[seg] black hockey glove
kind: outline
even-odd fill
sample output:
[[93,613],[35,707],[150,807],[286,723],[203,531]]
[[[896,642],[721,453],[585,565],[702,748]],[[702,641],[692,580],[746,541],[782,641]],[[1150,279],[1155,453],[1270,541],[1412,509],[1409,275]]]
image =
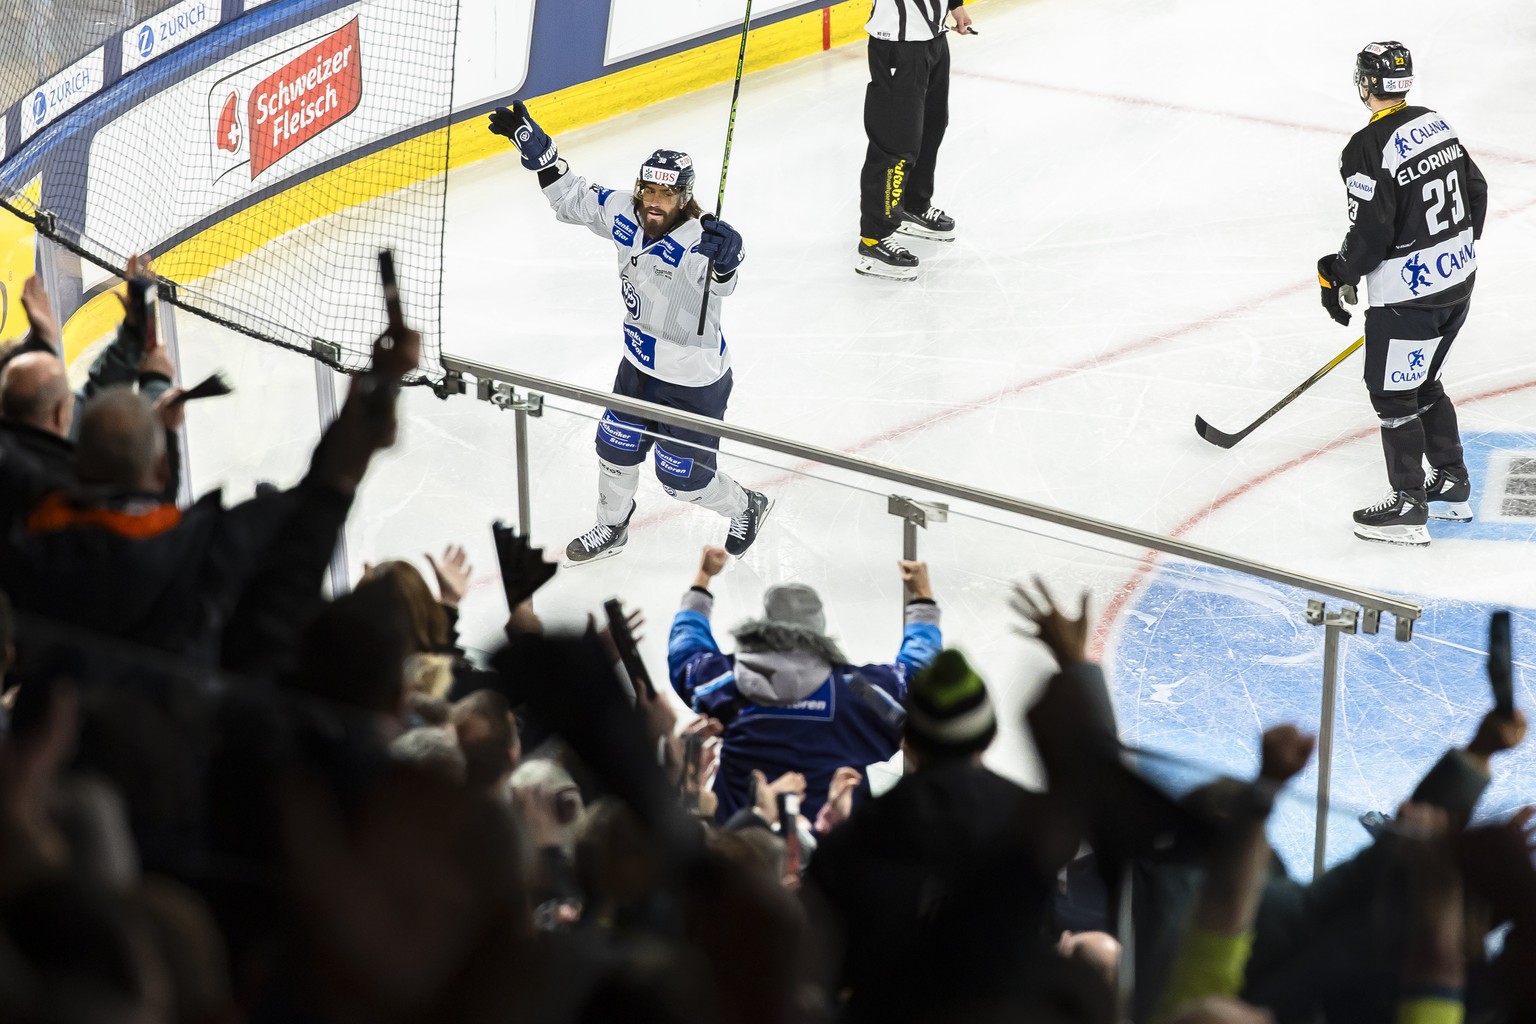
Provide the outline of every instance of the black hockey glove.
[[1348,325],[1352,315],[1341,307],[1341,301],[1354,306],[1358,300],[1355,286],[1342,283],[1337,272],[1337,253],[1330,253],[1319,259],[1317,264],[1319,285],[1321,290],[1321,302],[1330,317],[1340,325]]
[[727,223],[710,214],[705,214],[702,219],[703,233],[697,251],[710,260],[716,276],[723,279],[734,273],[744,259],[743,240],[739,232]]
[[497,108],[490,116],[489,130],[493,133],[507,137],[519,150],[523,166],[529,170],[541,171],[555,164],[558,158],[557,146],[532,118],[523,101],[514,101],[511,108]]

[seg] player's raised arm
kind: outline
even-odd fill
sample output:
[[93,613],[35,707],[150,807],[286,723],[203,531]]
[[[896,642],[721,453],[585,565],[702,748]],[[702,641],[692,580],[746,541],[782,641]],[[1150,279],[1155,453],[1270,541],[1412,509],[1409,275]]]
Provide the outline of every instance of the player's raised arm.
[[568,163],[559,156],[556,142],[537,124],[522,101],[514,101],[511,108],[498,108],[491,114],[488,127],[492,133],[504,136],[518,149],[523,166],[538,173],[540,185],[560,221],[584,225],[600,236],[609,237],[612,231],[612,218],[606,208],[606,201],[613,192],[595,185],[589,187],[584,178],[570,173]]

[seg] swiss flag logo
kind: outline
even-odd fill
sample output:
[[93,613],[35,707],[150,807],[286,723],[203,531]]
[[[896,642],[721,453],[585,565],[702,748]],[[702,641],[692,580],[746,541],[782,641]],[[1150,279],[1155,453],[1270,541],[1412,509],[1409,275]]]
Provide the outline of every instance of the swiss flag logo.
[[238,98],[236,93],[231,91],[226,100],[216,126],[215,135],[216,144],[219,149],[232,153],[240,150],[241,140],[241,128],[238,116]]

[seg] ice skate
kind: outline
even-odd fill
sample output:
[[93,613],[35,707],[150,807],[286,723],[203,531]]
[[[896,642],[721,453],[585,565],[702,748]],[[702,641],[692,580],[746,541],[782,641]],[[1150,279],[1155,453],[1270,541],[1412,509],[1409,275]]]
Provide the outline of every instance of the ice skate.
[[855,267],[856,272],[862,275],[897,280],[910,280],[916,277],[919,263],[918,258],[892,236],[882,239],[861,238],[858,248],[858,260]]
[[731,556],[736,557],[742,556],[755,540],[774,503],[761,492],[746,490],[748,501],[747,508],[739,515],[732,518],[724,547]]
[[1392,491],[1382,502],[1354,512],[1355,536],[1366,540],[1414,546],[1427,546],[1431,540],[1427,529],[1428,509],[1426,500],[1406,491]]
[[622,523],[615,525],[599,523],[590,530],[574,539],[567,545],[564,566],[569,567],[578,566],[618,554],[627,542],[627,527],[637,505],[632,501],[630,511]]
[[1470,522],[1474,518],[1470,500],[1470,481],[1465,468],[1446,467],[1433,469],[1426,481],[1426,492],[1429,508],[1428,517],[1436,520],[1456,522]]
[[919,213],[903,210],[900,215],[901,219],[896,229],[897,233],[912,237],[945,242],[953,241],[956,237],[955,220],[938,207],[929,207],[925,212]]

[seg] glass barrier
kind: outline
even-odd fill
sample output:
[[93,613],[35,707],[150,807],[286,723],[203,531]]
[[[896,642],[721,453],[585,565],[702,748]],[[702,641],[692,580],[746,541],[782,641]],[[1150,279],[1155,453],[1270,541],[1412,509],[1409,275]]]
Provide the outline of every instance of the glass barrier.
[[[1039,783],[1040,771],[1021,719],[1052,666],[1040,644],[1021,637],[1009,600],[1014,585],[1039,575],[1062,605],[1075,611],[1079,593],[1089,594],[1090,654],[1105,664],[1123,741],[1132,748],[1166,753],[1209,770],[1247,774],[1256,768],[1261,730],[1286,721],[1313,732],[1321,727],[1325,628],[1308,620],[1306,591],[1045,523],[727,440],[719,460],[723,471],[776,500],[767,529],[747,557],[734,562],[714,584],[717,636],[729,650],[729,629],[760,612],[764,587],[791,579],[816,587],[826,605],[829,630],[854,662],[889,661],[900,647],[903,592],[895,563],[903,556],[908,523],[891,511],[891,495],[948,506],[914,533],[919,557],[930,563],[947,641],[961,648],[990,683],[1002,727],[987,763],[1020,782]],[[1396,641],[1387,616],[1380,633],[1341,636],[1327,857],[1332,864],[1368,840],[1357,819],[1368,812],[1391,813],[1448,748],[1468,743],[1489,703],[1484,661],[1487,605],[1439,598],[1428,601],[1412,643]],[[369,562],[405,557],[432,579],[425,555],[462,543],[476,569],[460,611],[460,632],[471,647],[494,647],[506,617],[489,529],[494,518],[517,523],[518,463],[511,416],[488,401],[440,399],[423,388],[406,389],[400,442],[377,460],[357,498],[347,528],[348,572],[354,579]],[[225,484],[228,501],[246,497],[258,479],[289,486],[303,474],[318,431],[315,364],[190,318],[181,318],[183,380],[194,381],[219,368],[236,384],[236,395],[189,407],[193,493]],[[667,630],[704,545],[724,543],[727,520],[667,496],[649,462],[642,469],[637,509],[622,555],[560,572],[538,595],[536,609],[548,624],[579,626],[611,596],[646,614],[641,644],[654,676],[664,675]],[[546,398],[540,415],[527,418],[527,464],[533,540],[551,560],[595,521],[597,409],[571,399]],[[1294,875],[1310,875],[1318,768],[1315,757],[1274,819],[1276,844]],[[1505,813],[1536,789],[1536,759],[1521,749],[1498,757],[1482,812]],[[1516,656],[1517,704],[1530,702],[1530,668]],[[1536,627],[1529,612],[1516,611],[1516,641]],[[874,777],[888,785],[900,768],[891,764]],[[320,375],[341,397],[348,381]]]
[[[947,643],[960,647],[990,684],[1002,723],[988,765],[1021,783],[1038,784],[1041,774],[1021,718],[1053,667],[1041,644],[1018,635],[1021,621],[1008,602],[1015,585],[1039,576],[1064,608],[1076,611],[1080,594],[1087,593],[1091,654],[1106,665],[1123,741],[1129,746],[1170,755],[1200,775],[1254,773],[1263,729],[1288,722],[1316,735],[1322,716],[1325,628],[1307,620],[1309,592],[1022,518],[1010,523],[999,510],[917,493],[839,468],[817,466],[727,441],[718,461],[722,471],[776,499],[769,526],[747,558],[734,562],[714,586],[717,636],[728,649],[728,628],[759,613],[763,588],[789,579],[809,584],[823,596],[830,630],[853,662],[890,660],[898,647],[903,592],[895,564],[903,553],[903,518],[890,512],[891,494],[946,504],[944,519],[916,530],[918,556],[930,563]],[[1447,614],[1486,618],[1485,609],[1469,606],[1425,618],[1422,642],[1400,643],[1390,629],[1341,637],[1326,863],[1335,864],[1370,841],[1359,818],[1374,811],[1390,815],[1448,748],[1466,744],[1489,705],[1480,652],[1435,635]],[[621,596],[648,615],[644,650],[655,671],[664,663],[666,626],[706,544],[723,543],[726,520],[668,497],[647,461],[623,555],[561,572],[540,597],[540,611],[554,618],[577,619],[609,596]],[[597,469],[592,444],[598,410],[564,399],[545,399],[542,415],[527,421],[533,535],[551,554],[593,523]],[[1274,844],[1294,876],[1311,876],[1319,763],[1315,756],[1273,818]],[[1498,771],[1484,808],[1490,813],[1514,806],[1536,763],[1517,751]]]

